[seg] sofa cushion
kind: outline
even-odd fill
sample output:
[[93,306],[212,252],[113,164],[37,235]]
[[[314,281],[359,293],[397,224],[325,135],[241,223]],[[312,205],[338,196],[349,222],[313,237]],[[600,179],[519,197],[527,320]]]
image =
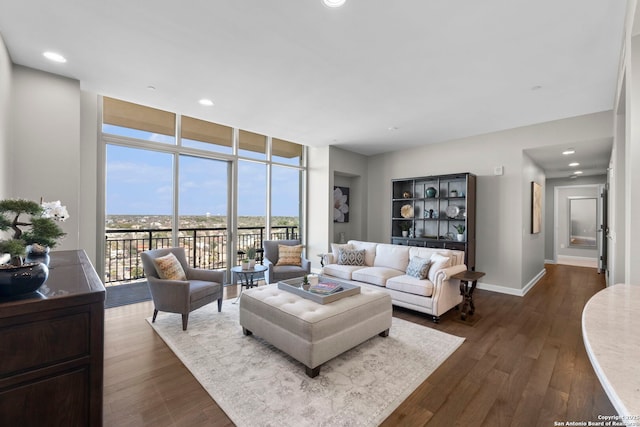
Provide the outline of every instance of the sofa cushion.
[[354,249],[352,245],[347,243],[345,244],[332,243],[331,246],[331,251],[333,256],[334,262],[338,262],[337,261],[339,257],[339,250],[342,249]]
[[396,269],[404,272],[406,269],[409,262],[409,247],[407,246],[386,244],[379,244],[376,248],[376,254],[373,266],[380,267],[386,267]]
[[156,258],[153,260],[159,277],[162,279],[170,280],[187,281],[186,275],[182,266],[178,260],[173,253],[168,253],[167,255],[160,257]]
[[403,272],[398,270],[385,267],[365,267],[357,270],[352,273],[352,280],[363,282],[379,286],[385,286],[388,279],[403,274]]
[[449,267],[451,258],[450,257],[446,257],[436,253],[431,256],[431,265],[429,269],[428,275],[428,279],[433,282],[435,282],[435,277],[437,272],[442,269]]
[[375,261],[376,253],[376,248],[379,243],[371,242],[367,242],[352,240],[351,239],[348,243],[352,245],[354,249],[359,250],[363,249],[366,251],[365,258],[365,264],[368,266],[373,266]]
[[401,275],[389,279],[386,285],[387,289],[391,289],[416,295],[431,297],[433,294],[434,285],[431,281],[422,279],[422,280],[416,278],[408,275]]
[[355,266],[334,264],[330,264],[323,267],[321,273],[322,275],[326,275],[333,276],[340,279],[351,280],[353,271],[364,268],[361,266]]
[[278,245],[278,250],[279,256],[276,265],[279,266],[289,265],[290,266],[301,266],[301,254],[303,249],[302,245]]
[[418,279],[425,279],[427,276],[431,262],[431,260],[429,259],[414,256],[412,257],[406,270],[406,274],[410,276],[414,277]]
[[355,250],[340,248],[337,263],[341,265],[365,266],[365,250]]

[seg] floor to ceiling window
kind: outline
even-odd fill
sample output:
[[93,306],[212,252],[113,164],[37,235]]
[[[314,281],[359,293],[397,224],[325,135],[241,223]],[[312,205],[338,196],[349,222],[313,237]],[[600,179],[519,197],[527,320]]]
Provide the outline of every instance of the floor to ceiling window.
[[290,142],[210,122],[105,97],[103,103],[102,139],[105,152],[105,282],[120,283],[144,277],[138,253],[151,248],[179,245],[185,248],[189,262],[196,267],[227,270],[238,263],[238,253],[249,247],[261,248],[263,240],[270,238],[300,238],[302,224],[301,198],[304,175],[303,146]]

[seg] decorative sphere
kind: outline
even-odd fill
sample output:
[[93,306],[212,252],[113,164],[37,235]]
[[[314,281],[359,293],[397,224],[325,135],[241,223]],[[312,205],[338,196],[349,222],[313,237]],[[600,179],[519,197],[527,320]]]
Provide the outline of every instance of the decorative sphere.
[[437,192],[437,190],[433,187],[428,187],[425,191],[425,196],[428,198],[433,198],[436,196]]

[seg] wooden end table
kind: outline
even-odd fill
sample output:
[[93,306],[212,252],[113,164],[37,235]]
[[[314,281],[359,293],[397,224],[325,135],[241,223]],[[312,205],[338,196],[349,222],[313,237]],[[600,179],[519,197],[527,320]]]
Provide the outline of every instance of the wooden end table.
[[451,276],[451,278],[460,280],[460,293],[463,297],[463,305],[461,311],[461,319],[466,321],[467,315],[474,315],[475,307],[473,301],[472,296],[477,284],[477,280],[484,276],[485,272],[471,271],[464,271]]

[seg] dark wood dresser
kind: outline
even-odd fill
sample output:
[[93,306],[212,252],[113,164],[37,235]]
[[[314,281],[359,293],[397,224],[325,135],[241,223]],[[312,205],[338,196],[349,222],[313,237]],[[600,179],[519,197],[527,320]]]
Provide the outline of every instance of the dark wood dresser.
[[49,277],[36,293],[12,298],[0,298],[0,426],[102,426],[104,310],[105,289],[84,250],[51,252]]

